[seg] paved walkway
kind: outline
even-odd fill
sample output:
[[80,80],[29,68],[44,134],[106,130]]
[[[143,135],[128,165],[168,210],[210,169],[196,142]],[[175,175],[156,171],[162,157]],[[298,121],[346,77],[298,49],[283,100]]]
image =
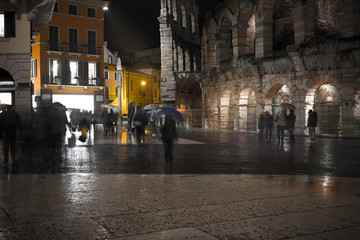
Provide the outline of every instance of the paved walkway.
[[0,239],[186,239],[294,239],[298,240],[317,239],[358,239],[360,235],[360,185],[358,156],[360,147],[358,139],[339,139],[319,138],[315,144],[308,143],[307,138],[298,137],[295,145],[286,143],[282,146],[275,143],[259,143],[254,135],[213,132],[214,133],[184,132],[176,146],[175,168],[169,171],[164,168],[160,143],[158,139],[150,137],[144,145],[134,145],[129,134],[123,141],[121,135],[115,138],[96,136],[92,142],[63,151],[61,163],[39,168],[45,157],[32,155],[30,164],[26,164],[29,159],[24,150],[16,161],[16,171],[0,162]]

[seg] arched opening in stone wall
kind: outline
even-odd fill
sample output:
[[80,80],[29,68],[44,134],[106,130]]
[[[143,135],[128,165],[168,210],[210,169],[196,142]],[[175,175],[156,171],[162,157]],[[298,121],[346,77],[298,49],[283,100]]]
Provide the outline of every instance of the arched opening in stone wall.
[[202,90],[199,83],[194,79],[181,79],[181,82],[177,84],[176,91],[176,105],[180,108],[184,108],[186,111],[186,116],[188,120],[191,127],[202,128]]
[[318,87],[315,93],[315,96],[313,109],[317,112],[318,118],[318,130],[320,134],[340,135],[341,131],[341,116],[340,97],[338,92],[336,88],[330,84],[323,84]]
[[253,54],[255,51],[255,35],[256,31],[255,26],[255,14],[254,14],[252,9],[248,8],[246,8],[241,11],[241,14],[239,14],[238,21],[238,32],[239,50],[239,54],[240,56],[246,54]]
[[216,90],[214,89],[210,89],[210,90],[206,96],[207,96],[206,101],[207,109],[207,113],[208,119],[207,117],[208,127],[211,129],[217,129],[219,125],[219,108],[218,110],[219,103],[218,94]]
[[285,49],[286,46],[294,44],[294,17],[293,19],[295,5],[297,0],[276,0],[274,6],[273,18],[274,22],[274,42],[273,49],[278,50]]
[[293,104],[293,95],[290,90],[286,85],[281,85],[283,86],[278,86],[278,89],[273,96],[272,101],[272,113],[275,119],[276,114],[281,110],[280,104],[283,103],[289,103]]
[[191,32],[194,33],[195,33],[196,29],[196,25],[195,16],[191,13],[190,12],[191,27]]
[[214,19],[211,19],[208,26],[207,27],[207,33],[206,31],[203,35],[207,36],[203,38],[205,42],[204,41],[203,56],[203,62],[204,70],[206,71],[211,69],[212,68],[216,68],[217,58],[216,37],[216,23]]
[[315,0],[317,1],[316,6],[316,30],[315,32],[316,36],[330,35],[333,34],[337,33],[339,30],[339,16],[341,0]]
[[182,21],[182,27],[185,28],[187,27],[187,18],[185,8],[184,6],[181,6]]
[[355,126],[356,126],[354,130],[354,135],[356,136],[360,136],[360,83],[359,85],[359,89],[356,91],[354,99],[354,116]]
[[218,35],[219,56],[219,58],[220,62],[232,59],[233,55],[232,36],[232,25],[231,21],[228,17],[224,16],[221,21],[220,28]]
[[219,128],[222,129],[229,129],[230,121],[230,105],[231,91],[229,90],[225,90],[222,94],[221,99],[220,97],[219,116]]
[[175,21],[177,21],[177,5],[176,0],[172,0],[172,16],[173,16]]
[[14,105],[15,93],[15,88],[14,90],[15,84],[14,80],[11,74],[7,71],[1,68],[0,69],[0,104]]
[[243,89],[240,93],[239,104],[239,130],[242,131],[255,131],[257,130],[256,123],[256,98],[254,90],[249,87]]

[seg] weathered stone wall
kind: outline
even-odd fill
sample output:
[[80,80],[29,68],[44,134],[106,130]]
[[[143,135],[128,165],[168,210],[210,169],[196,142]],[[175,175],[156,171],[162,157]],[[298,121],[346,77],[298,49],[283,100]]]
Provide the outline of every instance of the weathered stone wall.
[[[297,117],[296,134],[306,134],[307,113],[309,109],[318,109],[320,118],[318,130],[318,134],[331,134],[345,136],[360,136],[360,106],[359,102],[360,80],[360,70],[359,59],[360,39],[357,24],[349,24],[359,22],[359,17],[354,14],[354,10],[360,7],[355,3],[347,0],[347,4],[353,4],[353,9],[349,7],[341,8],[338,1],[325,0],[321,1],[321,8],[312,1],[256,1],[257,6],[253,6],[251,2],[244,0],[234,5],[234,1],[228,1],[217,9],[214,14],[208,15],[202,34],[203,68],[204,77],[202,81],[203,93],[203,104],[206,108],[206,126],[210,128],[231,129],[243,131],[252,131],[256,125],[259,115],[266,110],[274,114],[279,110],[279,101],[290,102],[296,106],[295,113]],[[214,51],[213,47],[223,47],[221,36],[223,16],[231,20],[231,26],[226,25],[233,35],[231,56],[232,64],[223,61],[227,57],[222,55],[227,52],[220,49]],[[315,23],[320,11],[322,15],[322,22],[331,30],[332,26],[341,25],[341,16],[348,14],[353,17],[350,22],[347,18],[346,28],[340,28],[336,31],[324,31],[318,34],[319,28]],[[256,37],[253,42],[246,41],[242,39],[252,39],[242,30],[247,28],[252,15],[255,15]],[[244,48],[243,43],[255,45],[255,52],[245,54],[239,50]],[[290,38],[284,40],[284,36]]]

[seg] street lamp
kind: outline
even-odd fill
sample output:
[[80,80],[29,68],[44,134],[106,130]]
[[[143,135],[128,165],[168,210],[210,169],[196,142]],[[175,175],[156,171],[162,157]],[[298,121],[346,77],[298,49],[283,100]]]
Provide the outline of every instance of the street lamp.
[[144,95],[142,91],[142,86],[145,86],[146,85],[146,81],[141,81],[140,92],[141,97],[145,96]]

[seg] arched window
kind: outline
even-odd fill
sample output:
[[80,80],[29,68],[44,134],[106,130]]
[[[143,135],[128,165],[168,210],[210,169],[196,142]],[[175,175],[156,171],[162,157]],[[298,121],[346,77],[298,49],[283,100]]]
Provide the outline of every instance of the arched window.
[[185,28],[187,27],[187,21],[185,7],[183,6],[181,6],[182,20],[182,27]]

